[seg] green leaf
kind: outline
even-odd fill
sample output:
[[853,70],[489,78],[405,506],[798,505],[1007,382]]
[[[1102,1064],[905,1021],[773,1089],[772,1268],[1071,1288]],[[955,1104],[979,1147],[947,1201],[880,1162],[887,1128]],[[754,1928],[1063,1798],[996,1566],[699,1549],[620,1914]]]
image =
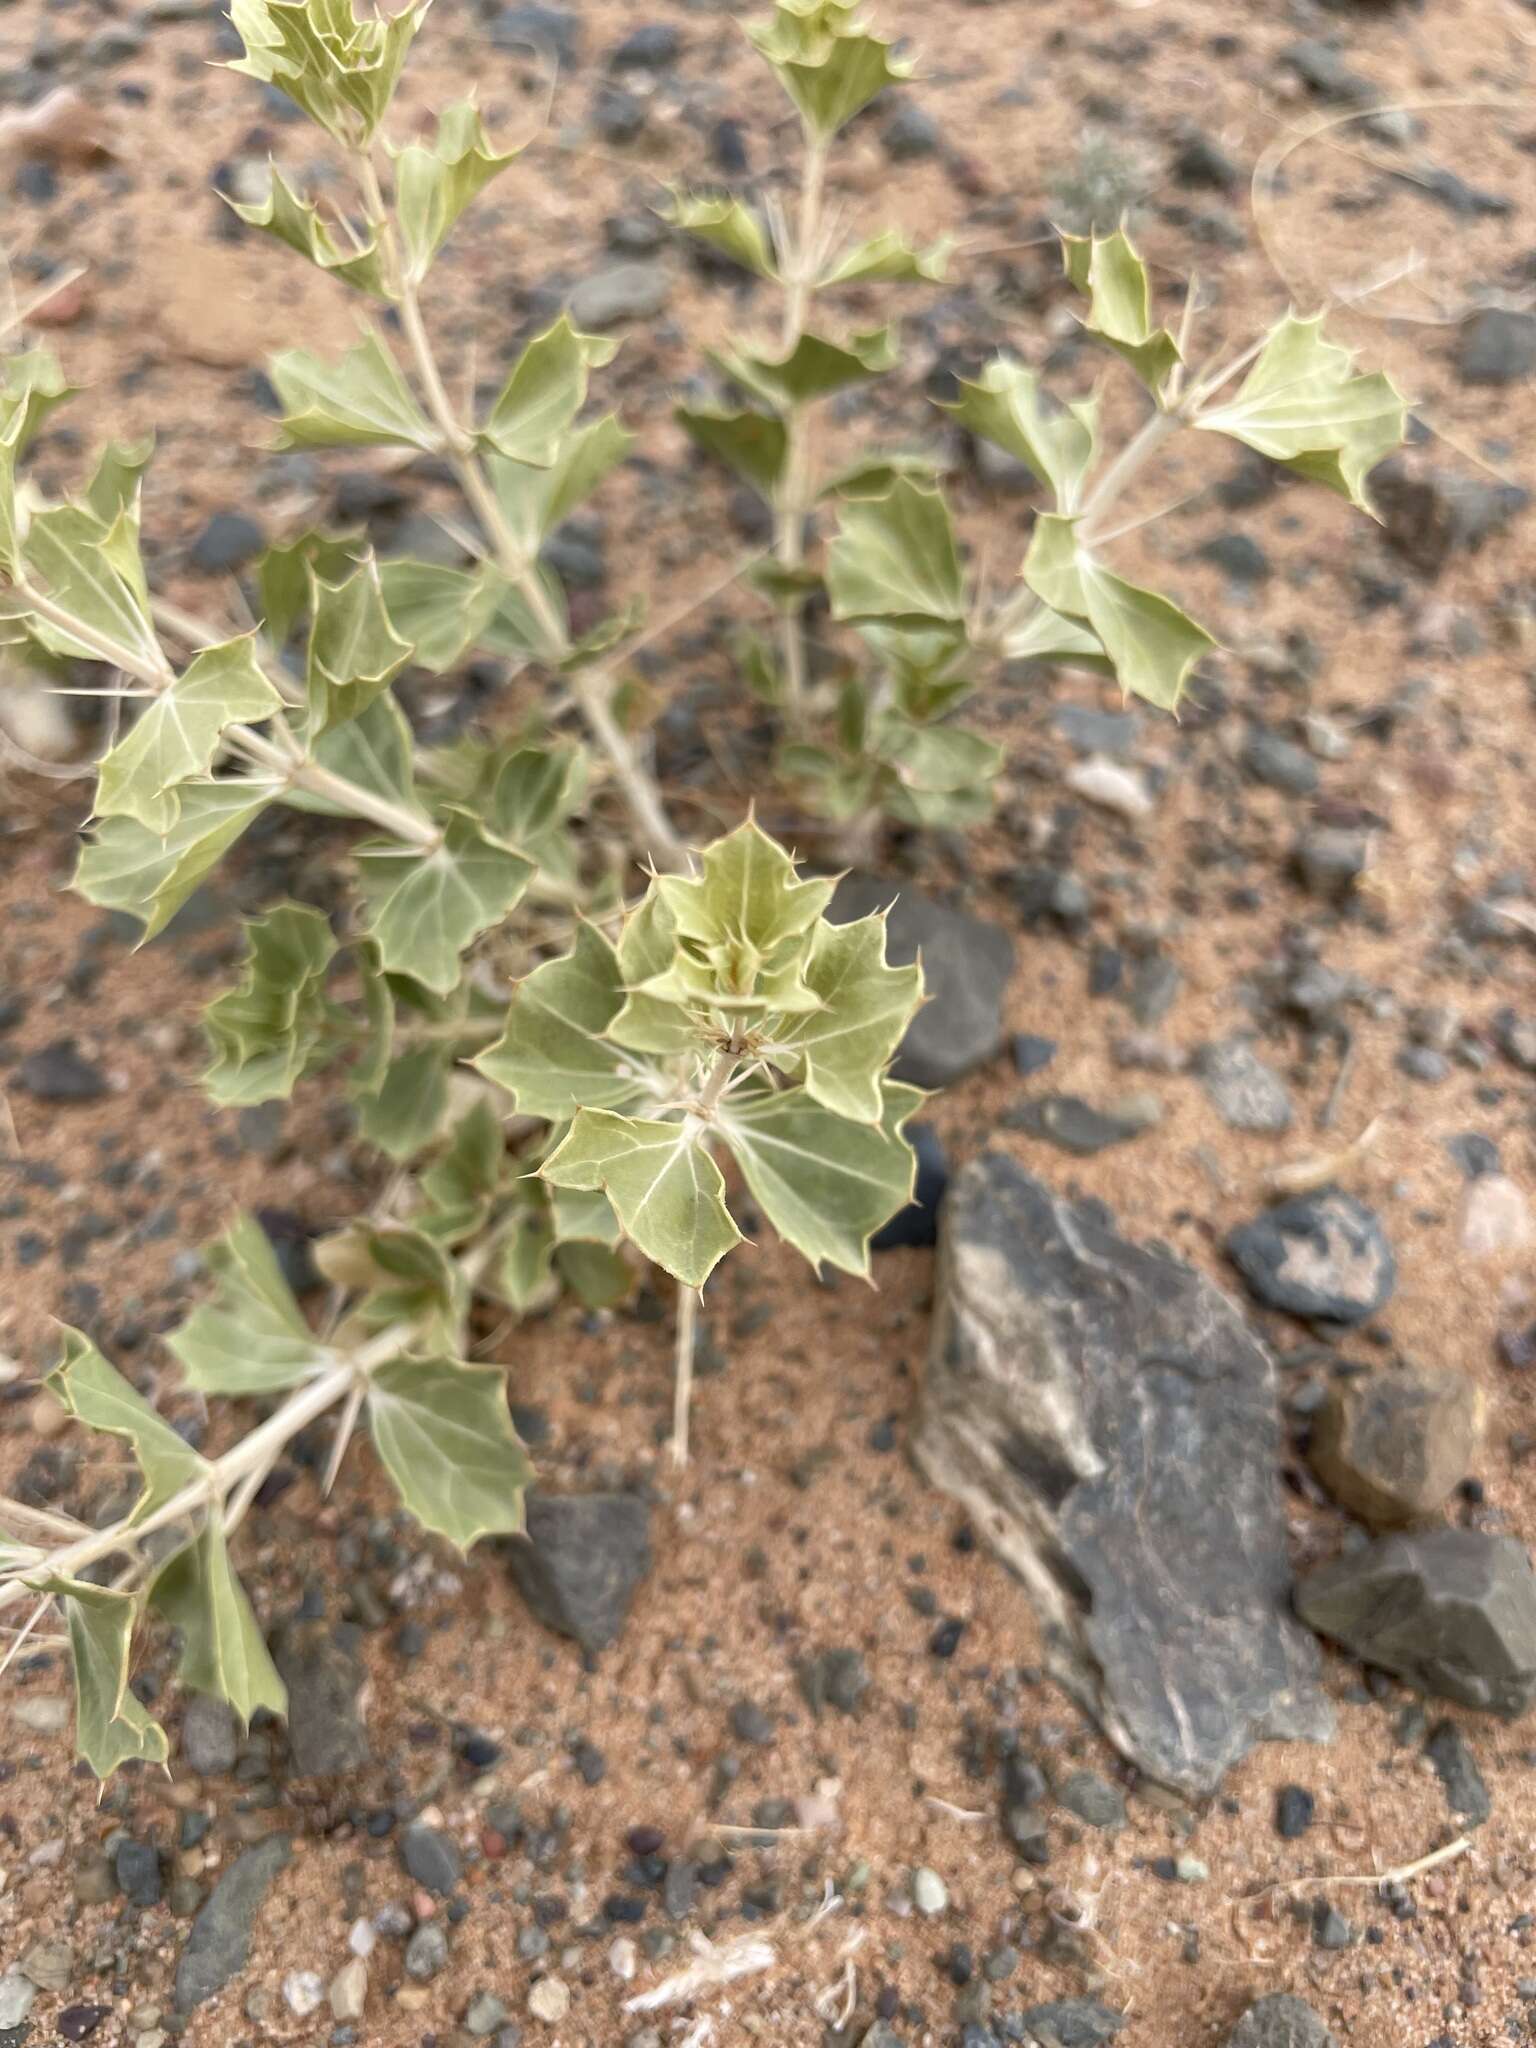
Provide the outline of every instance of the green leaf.
[[109,528],[126,512],[133,512],[138,505],[142,476],[154,452],[154,436],[150,434],[132,443],[111,442],[104,447],[84,495],[84,503]]
[[100,907],[124,911],[145,921],[142,943],[156,937],[277,792],[277,785],[240,777],[184,787],[180,795],[179,814],[164,834],[153,832],[133,819],[117,816],[100,820],[81,854],[73,885],[79,894]]
[[823,484],[818,494],[820,498],[882,498],[887,496],[898,481],[905,479],[927,488],[937,488],[944,465],[933,457],[918,451],[894,451],[873,451],[856,459]]
[[[16,466],[26,422],[25,409],[18,404],[7,408],[0,403],[0,564],[9,567],[16,561],[18,550],[18,521],[16,501]],[[5,612],[0,611],[0,642],[5,641]]]
[[366,842],[355,849],[361,893],[366,906],[364,929],[374,939],[385,971],[406,975],[438,994],[447,995],[460,981],[462,953],[475,938],[501,920],[520,898],[534,870],[532,863],[491,840],[472,816],[450,811],[440,845],[427,851],[384,840]]
[[410,280],[419,283],[465,209],[491,181],[515,159],[516,151],[500,155],[490,146],[478,109],[471,99],[451,105],[439,116],[436,135],[431,146],[413,143],[395,152],[396,212]]
[[784,423],[776,416],[752,411],[710,406],[694,407],[678,406],[673,415],[696,444],[737,473],[766,499],[772,498],[782,475],[788,446],[788,435]]
[[865,1124],[879,1124],[884,1111],[880,1080],[923,996],[923,974],[918,964],[898,968],[886,965],[886,918],[878,913],[843,925],[822,922],[816,926],[804,978],[821,1007],[771,1028],[765,1055],[777,1064],[793,1064],[800,1072],[808,1096],[838,1117]]
[[0,356],[0,420],[17,458],[24,453],[49,415],[72,396],[76,387],[70,386],[52,349],[39,347]]
[[394,1053],[395,1003],[392,986],[378,964],[372,948],[360,946],[354,950],[363,1008],[363,1037],[361,1049],[347,1076],[348,1091],[354,1096],[375,1094],[383,1086]]
[[1191,667],[1217,642],[1170,601],[1116,577],[1078,543],[1072,521],[1044,514],[1037,519],[1024,566],[1024,581],[1054,610],[1085,621],[1103,647],[1123,690],[1169,710],[1176,708]]
[[720,996],[749,993],[759,968],[777,963],[808,934],[830,900],[835,885],[829,880],[798,878],[793,858],[750,819],[703,850],[698,876],[658,875],[654,884],[672,917],[677,935],[703,949],[721,971]]
[[337,946],[324,915],[306,906],[288,902],[246,925],[249,953],[240,982],[208,1006],[203,1021],[213,1059],[202,1080],[212,1100],[222,1106],[250,1106],[291,1095],[295,1083],[331,1053],[327,1030],[334,1011],[325,994],[325,981]]
[[[425,821],[429,819],[414,782],[413,763],[415,750],[409,724],[393,694],[385,690],[357,716],[323,734],[312,751],[315,763],[379,796],[404,807]],[[342,804],[291,785],[283,794],[283,801],[292,808],[323,815],[349,818],[356,815]]]
[[1183,359],[1174,335],[1152,323],[1150,282],[1147,269],[1122,229],[1111,235],[1061,236],[1065,271],[1075,286],[1090,296],[1090,308],[1085,324],[1087,330],[1116,350],[1130,365],[1160,403],[1172,369]]
[[527,343],[481,431],[481,441],[505,459],[548,469],[561,452],[560,444],[586,400],[589,370],[607,365],[616,353],[617,344],[607,337],[585,334],[565,314],[551,328]]
[[334,362],[298,348],[274,356],[269,370],[284,410],[279,446],[284,448],[347,445],[410,446],[429,453],[437,451],[438,436],[418,406],[396,362],[377,335],[373,333]]
[[645,598],[637,593],[626,601],[620,611],[603,619],[573,640],[558,662],[559,669],[566,674],[601,660],[637,631],[645,618]]
[[216,1514],[199,1534],[163,1567],[150,1588],[149,1601],[183,1637],[177,1676],[186,1688],[225,1700],[247,1725],[258,1707],[279,1715],[287,1711],[287,1695],[244,1591],[233,1569],[221,1518]]
[[164,835],[177,820],[181,784],[210,772],[226,729],[232,724],[263,720],[281,708],[282,698],[260,668],[253,634],[199,651],[174,683],[146,705],[128,733],[101,760],[95,801],[98,816],[130,816],[153,832]]
[[355,287],[380,298],[392,298],[377,243],[371,236],[359,247],[340,245],[322,220],[315,202],[305,200],[290,187],[275,164],[271,166],[268,195],[264,201],[245,205],[220,194],[243,223],[274,236],[323,271],[334,274]]
[[359,535],[335,537],[312,529],[287,542],[275,543],[258,558],[255,572],[260,593],[265,631],[274,649],[283,650],[300,619],[309,613],[315,577],[338,583],[351,574],[367,545]]
[[603,1244],[581,1240],[558,1242],[553,1249],[553,1263],[563,1284],[589,1311],[609,1308],[626,1299],[635,1289],[636,1274],[620,1253]]
[[849,500],[842,505],[838,533],[828,549],[827,580],[834,617],[841,620],[873,617],[959,621],[965,614],[965,593],[956,543],[946,504],[940,494],[901,477],[884,498]]
[[671,1122],[626,1117],[604,1110],[580,1110],[564,1139],[539,1170],[554,1186],[605,1192],[629,1240],[644,1254],[686,1286],[701,1287],[718,1262],[741,1238],[724,1202],[724,1180],[706,1145],[704,1129],[692,1118]]
[[798,405],[818,400],[892,368],[898,355],[895,327],[889,325],[853,335],[844,346],[809,332],[802,333],[786,356],[775,357],[734,347],[711,353],[723,373],[779,412],[788,412]]
[[166,1736],[129,1689],[131,1641],[139,1610],[138,1597],[58,1575],[31,1582],[37,1592],[50,1594],[62,1600],[71,1644],[77,1707],[76,1748],[99,1779],[106,1779],[126,1760],[165,1764],[170,1753]]
[[306,681],[311,738],[357,716],[387,689],[389,682],[411,658],[412,646],[396,632],[387,607],[377,561],[369,554],[343,582],[332,585],[313,573]]
[[402,557],[383,560],[377,566],[384,607],[396,635],[410,646],[409,663],[438,676],[453,668],[483,634],[506,591],[505,579],[487,563],[471,570]]
[[511,1425],[502,1371],[442,1358],[397,1360],[378,1369],[369,1382],[368,1411],[376,1448],[407,1509],[426,1528],[466,1551],[483,1534],[519,1534],[524,1527],[523,1496],[533,1472]]
[[440,1045],[429,1044],[405,1048],[391,1059],[376,1090],[357,1093],[359,1136],[401,1164],[422,1150],[436,1135],[448,1110],[451,1052]]
[[710,244],[743,268],[765,279],[777,278],[778,273],[771,247],[760,218],[737,198],[727,195],[688,194],[674,190],[663,216],[672,225]]
[[358,1264],[357,1281],[368,1289],[362,1315],[370,1325],[385,1326],[399,1322],[414,1324],[420,1341],[430,1345],[446,1344],[452,1349],[460,1342],[469,1304],[469,1284],[442,1244],[424,1229],[398,1223],[371,1228],[359,1225],[335,1236],[321,1248],[322,1270],[337,1278],[336,1251]]
[[[80,625],[109,639],[142,665],[161,671],[166,665],[150,618],[150,600],[139,551],[137,517],[132,509],[124,509],[109,523],[81,505],[61,504],[33,514],[22,550],[25,566],[52,599]],[[100,662],[98,647],[62,626],[32,618],[28,626],[38,640],[53,652]]]
[[915,249],[897,229],[887,228],[874,236],[850,247],[831,259],[818,280],[819,288],[866,282],[945,282],[948,260],[954,245],[952,236],[944,236],[924,250]]
[[370,143],[389,107],[410,44],[431,0],[416,0],[398,12],[358,19],[351,0],[231,0],[230,17],[245,46],[245,56],[227,67],[277,87],[346,148]]
[[605,1035],[625,1000],[618,953],[594,926],[580,924],[571,953],[540,966],[518,983],[512,995],[503,1036],[472,1062],[482,1074],[512,1095],[519,1113],[558,1122],[567,1120],[583,1107],[616,1108],[634,1103],[638,1092],[633,1065]]
[[531,1209],[517,1218],[505,1234],[495,1272],[486,1283],[519,1315],[527,1314],[549,1293],[552,1280],[553,1232],[548,1213]]
[[567,518],[629,452],[634,439],[611,414],[588,427],[566,434],[550,466],[541,469],[490,453],[486,461],[500,507],[522,552],[534,553],[550,532]]
[[204,1460],[154,1409],[78,1330],[64,1329],[65,1357],[44,1381],[47,1388],[69,1413],[88,1427],[123,1437],[131,1443],[144,1484],[129,1519],[134,1523],[172,1499],[186,1487],[204,1477],[208,1469]]
[[217,1292],[213,1300],[202,1305],[166,1340],[191,1387],[225,1396],[277,1394],[311,1377],[329,1362],[331,1355],[309,1329],[278,1264],[271,1242],[253,1217],[242,1215],[204,1255]]
[[1405,401],[1385,374],[1355,375],[1353,351],[1324,339],[1321,313],[1306,319],[1291,312],[1276,326],[1235,397],[1225,403],[1200,409],[1192,423],[1203,430],[1224,433],[1340,494],[1375,518],[1365,484],[1371,470],[1402,442],[1406,420]]
[[672,966],[678,950],[677,926],[663,897],[653,888],[625,923],[618,945],[619,978],[625,992],[623,1005],[608,1026],[608,1036],[620,1046],[669,1058],[697,1049],[700,1039],[690,1015],[672,1002],[639,992],[646,986],[664,977]]
[[728,1097],[719,1119],[720,1134],[738,1162],[752,1196],[777,1232],[814,1264],[826,1263],[861,1277],[868,1277],[870,1237],[912,1200],[916,1160],[900,1129],[924,1098],[918,1090],[888,1082],[883,1087],[882,1117],[877,1124],[849,1123],[810,1098],[803,1089]]
[[1010,660],[1057,661],[1103,673],[1113,673],[1113,667],[1096,635],[1082,621],[1068,618],[1042,602],[1036,605],[1023,622],[1006,633],[1000,644],[1000,651]]
[[991,814],[994,784],[1006,758],[999,747],[979,734],[951,725],[919,724],[892,713],[879,722],[872,748],[887,771],[882,783],[882,805],[889,814],[914,824],[959,825],[978,822]]
[[426,1210],[420,1219],[422,1229],[447,1244],[457,1244],[482,1226],[506,1177],[508,1163],[503,1125],[488,1100],[481,1099],[454,1126],[446,1150],[419,1179]]
[[829,139],[888,86],[912,76],[912,62],[892,56],[893,44],[863,28],[854,6],[842,0],[779,0],[773,17],[747,27],[746,33],[772,66],[813,136]]
[[533,856],[563,827],[581,801],[586,781],[586,762],[581,748],[573,744],[518,745],[499,759],[479,813],[494,838]]
[[1024,463],[1053,491],[1058,511],[1069,514],[1077,509],[1084,482],[1096,455],[1097,403],[1091,399],[1058,406],[1049,401],[1035,373],[1017,362],[999,358],[988,364],[977,381],[960,380],[960,399],[945,407],[966,430],[993,443]]

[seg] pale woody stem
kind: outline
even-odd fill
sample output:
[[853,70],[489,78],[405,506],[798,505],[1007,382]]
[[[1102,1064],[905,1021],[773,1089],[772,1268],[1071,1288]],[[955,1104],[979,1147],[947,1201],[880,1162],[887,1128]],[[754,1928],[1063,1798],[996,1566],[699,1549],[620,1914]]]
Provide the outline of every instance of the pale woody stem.
[[[422,313],[416,284],[402,264],[393,221],[371,156],[360,151],[355,162],[365,205],[397,284],[402,328],[431,419],[443,438],[447,457],[466,499],[492,547],[498,567],[513,582],[529,606],[544,638],[546,659],[558,666],[571,652],[571,641],[536,567],[517,542],[476,451],[475,440],[459,418],[446,389]],[[611,709],[616,679],[596,663],[568,677],[571,693],[591,734],[608,759],[649,856],[658,868],[686,873],[692,865],[688,851],[669,818],[655,781],[644,767]]]
[[[789,251],[781,344],[786,359],[803,337],[819,255],[820,227],[827,160],[827,143],[807,132],[799,211],[794,247]],[[780,566],[792,572],[803,566],[804,526],[814,492],[814,467],[810,419],[805,407],[792,403],[784,417],[786,444],[783,473],[775,497],[775,549]],[[802,726],[807,682],[803,603],[798,599],[781,603],[779,634],[787,713],[792,726]]]
[[[674,1378],[673,1428],[669,1451],[674,1464],[681,1468],[688,1463],[692,1378],[702,1291],[680,1284],[677,1299]],[[700,1091],[695,1113],[706,1119],[712,1116],[736,1068],[740,1055],[734,1043],[720,1049]]]

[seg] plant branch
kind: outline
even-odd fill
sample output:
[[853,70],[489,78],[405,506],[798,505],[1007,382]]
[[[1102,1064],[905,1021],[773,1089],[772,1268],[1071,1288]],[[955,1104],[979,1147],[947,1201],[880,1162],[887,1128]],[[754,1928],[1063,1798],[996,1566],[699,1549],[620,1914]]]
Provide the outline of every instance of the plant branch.
[[[785,295],[781,340],[782,354],[787,360],[803,338],[820,254],[820,231],[827,163],[827,144],[806,130],[798,221],[785,266]],[[775,552],[781,567],[792,572],[803,565],[805,522],[816,491],[812,415],[804,403],[792,403],[783,416],[786,439],[783,471],[774,496]],[[797,731],[804,724],[807,669],[803,600],[796,598],[782,603],[779,615],[779,641],[788,721]]]
[[675,1359],[672,1435],[669,1448],[672,1461],[679,1469],[688,1463],[692,1382],[701,1292],[691,1287],[679,1285],[676,1314]]

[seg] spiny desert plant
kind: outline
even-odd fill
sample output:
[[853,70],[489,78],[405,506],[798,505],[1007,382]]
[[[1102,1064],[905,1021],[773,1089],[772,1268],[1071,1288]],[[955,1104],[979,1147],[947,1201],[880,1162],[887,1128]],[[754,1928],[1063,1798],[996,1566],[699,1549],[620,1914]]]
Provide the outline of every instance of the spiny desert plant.
[[[476,528],[463,564],[377,558],[354,537],[315,531],[285,537],[254,565],[255,630],[221,633],[152,595],[139,550],[139,497],[149,446],[111,445],[73,494],[49,503],[23,463],[69,386],[46,350],[0,355],[0,622],[14,647],[110,696],[115,717],[76,886],[155,936],[273,804],[353,825],[340,910],[282,901],[249,922],[243,970],[206,1012],[208,1094],[220,1105],[257,1106],[317,1076],[351,1103],[361,1139],[399,1167],[373,1209],[317,1245],[330,1311],[312,1323],[256,1223],[240,1218],[208,1253],[209,1296],[167,1341],[190,1390],[266,1403],[266,1417],[215,1452],[194,1448],[76,1331],[47,1384],[80,1425],[127,1439],[140,1473],[131,1507],[99,1529],[17,1501],[0,1504],[0,1602],[17,1649],[60,1613],[74,1659],[81,1751],[102,1775],[127,1758],[164,1759],[167,1740],[128,1686],[135,1629],[151,1609],[179,1632],[182,1680],[250,1713],[283,1708],[283,1689],[230,1559],[230,1539],[286,1443],[333,1412],[328,1486],[361,1419],[410,1512],[452,1543],[520,1530],[528,1463],[510,1424],[502,1371],[472,1362],[475,1300],[527,1313],[565,1286],[592,1306],[620,1301],[647,1260],[678,1283],[675,1451],[684,1456],[699,1291],[738,1239],[725,1170],[740,1176],[756,1214],[814,1265],[867,1275],[871,1235],[911,1198],[913,1158],[902,1130],[920,1098],[888,1072],[922,992],[921,969],[887,964],[884,918],[829,922],[833,881],[807,873],[753,818],[703,848],[674,819],[622,706],[632,613],[577,634],[544,543],[626,455],[630,439],[614,417],[586,417],[589,382],[614,349],[562,317],[526,344],[491,404],[471,410],[450,395],[423,312],[422,289],[458,217],[512,163],[466,100],[413,142],[386,132],[396,86],[428,1],[361,18],[349,0],[233,0],[244,71],[286,95],[328,136],[353,183],[345,205],[301,194],[280,172],[242,218],[393,316],[339,358],[291,348],[272,363],[283,447],[382,449],[447,465]],[[849,286],[939,280],[947,251],[914,249],[892,228],[843,243],[825,197],[838,132],[911,67],[842,0],[783,0],[751,36],[795,103],[804,142],[799,203],[759,218],[738,197],[673,193],[670,215],[779,289],[777,334],[733,340],[715,366],[746,401],[684,408],[688,432],[760,489],[772,508],[775,548],[751,579],[778,611],[774,643],[746,650],[743,676],[779,709],[785,786],[834,819],[961,823],[985,814],[998,750],[950,722],[985,659],[1030,657],[1113,673],[1125,689],[1171,709],[1210,637],[1165,598],[1128,583],[1102,559],[1118,495],[1176,427],[1228,435],[1364,504],[1366,472],[1402,432],[1402,401],[1296,315],[1226,367],[1190,374],[1186,338],[1156,323],[1148,273],[1123,232],[1063,241],[1089,333],[1123,357],[1152,398],[1151,417],[1120,451],[1103,451],[1094,399],[1055,406],[1025,363],[1002,358],[959,392],[953,417],[1026,463],[1044,492],[1017,587],[998,596],[969,575],[929,456],[875,451],[830,473],[816,447],[822,402],[895,361],[894,329],[828,334],[820,308]],[[396,688],[409,672],[451,676],[472,652],[545,678],[543,715],[520,727],[501,716],[443,748],[420,745]],[[807,654],[807,606],[823,597],[860,651],[824,689]],[[820,504],[834,529],[819,566],[807,556],[807,520]]]

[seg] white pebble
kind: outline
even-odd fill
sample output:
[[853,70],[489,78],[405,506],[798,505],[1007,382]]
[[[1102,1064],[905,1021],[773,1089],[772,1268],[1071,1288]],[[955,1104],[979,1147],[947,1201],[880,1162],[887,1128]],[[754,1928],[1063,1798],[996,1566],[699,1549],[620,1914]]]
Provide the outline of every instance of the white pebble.
[[1149,816],[1154,808],[1153,800],[1141,775],[1135,770],[1116,763],[1103,756],[1093,756],[1070,767],[1064,777],[1065,786],[1086,800],[1125,817],[1137,819]]
[[534,2018],[553,2024],[565,2018],[570,2007],[570,1990],[560,1978],[546,1977],[535,1983],[530,1991],[528,1999],[528,2011]]
[[372,1922],[364,1917],[353,1923],[348,1936],[348,1946],[353,1956],[365,1958],[372,1954],[378,1940],[377,1932]]
[[297,2017],[304,2018],[310,2016],[317,2010],[325,1993],[324,1983],[319,1973],[312,1970],[296,1970],[288,1973],[283,1980],[283,1993],[285,2001]]
[[944,1912],[948,1904],[947,1888],[937,1873],[928,1867],[919,1867],[914,1872],[912,1882],[913,1899],[918,1911],[928,1917],[935,1917]]
[[638,1966],[638,1950],[635,1942],[627,1936],[614,1939],[607,1954],[611,1969],[620,1980],[627,1983],[634,1979]]
[[339,2023],[361,2019],[365,2008],[368,1982],[368,1974],[365,1962],[359,1957],[354,1957],[337,1972],[329,1988],[329,2001],[333,2015]]

